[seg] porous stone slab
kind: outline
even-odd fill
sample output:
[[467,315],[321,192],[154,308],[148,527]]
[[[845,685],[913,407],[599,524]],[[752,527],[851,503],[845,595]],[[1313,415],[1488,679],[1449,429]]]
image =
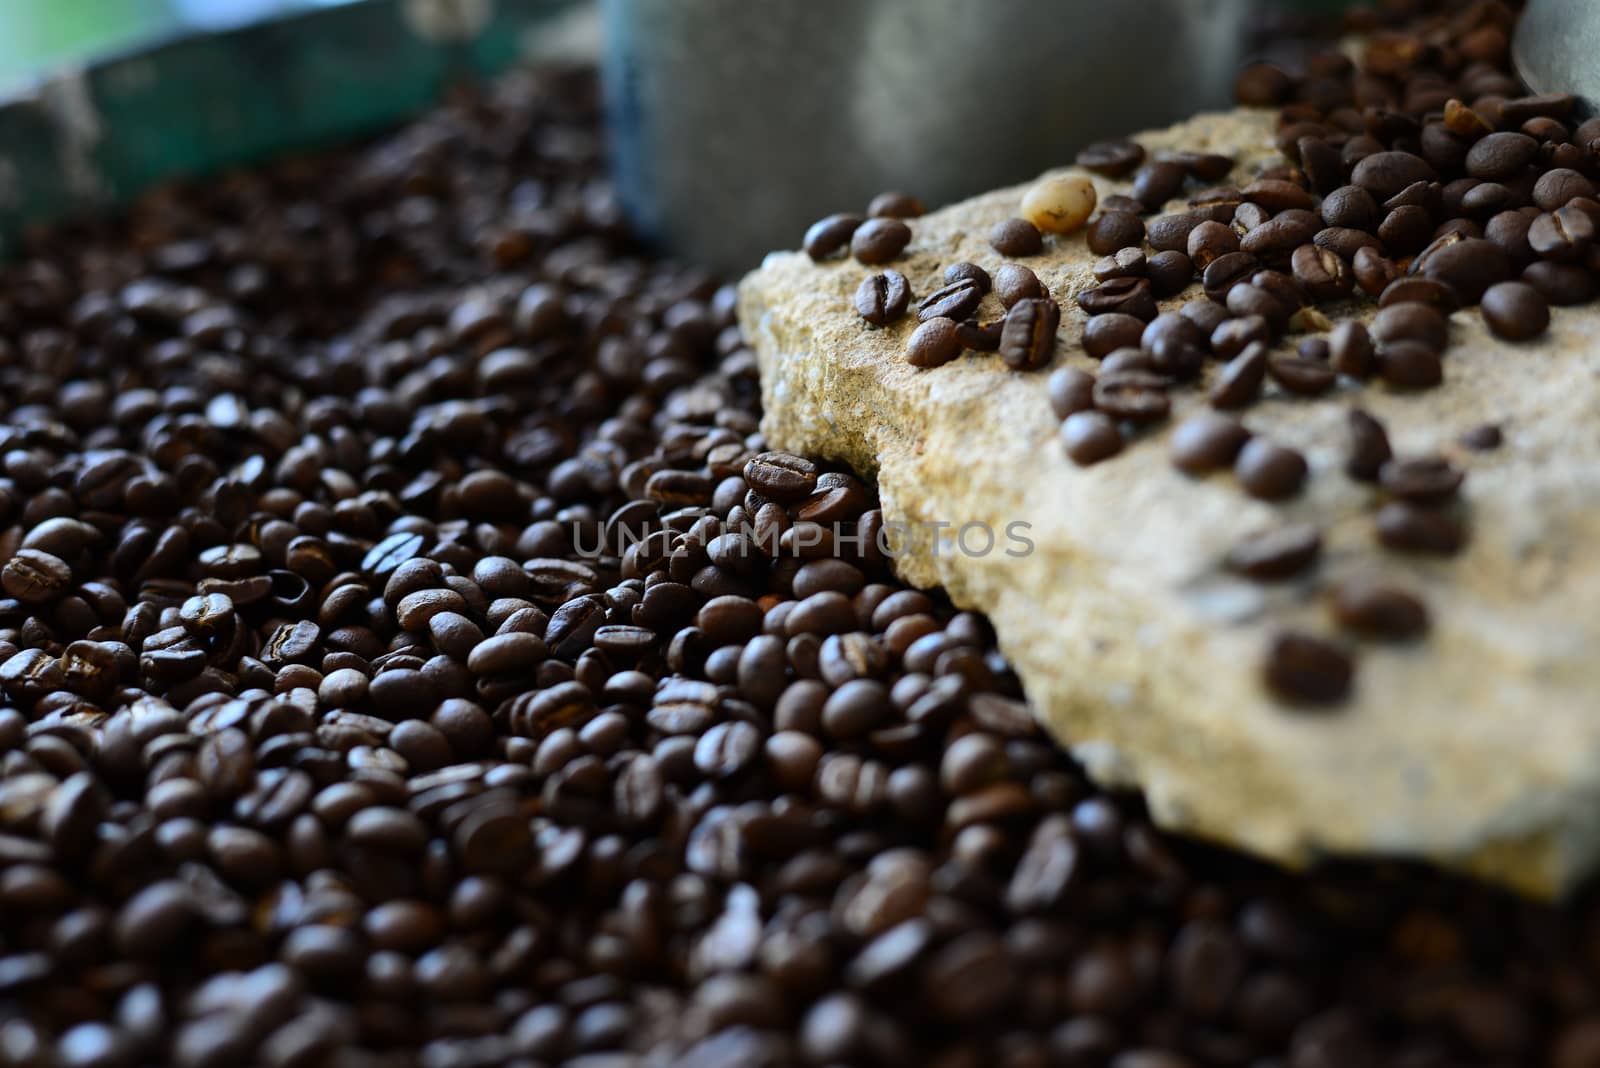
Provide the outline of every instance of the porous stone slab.
[[[1321,399],[1269,393],[1243,416],[1250,428],[1304,451],[1312,471],[1304,494],[1280,506],[1249,499],[1227,473],[1195,480],[1178,472],[1167,458],[1171,428],[1204,405],[1203,388],[1174,391],[1174,418],[1104,464],[1082,469],[1065,457],[1046,395],[1047,372],[1010,372],[997,356],[969,354],[940,369],[916,370],[902,356],[915,317],[873,330],[852,311],[852,292],[871,269],[845,259],[815,265],[801,253],[774,253],[740,286],[740,321],[760,356],[766,435],[774,446],[843,461],[878,481],[886,520],[926,532],[928,523],[984,523],[999,534],[995,551],[980,556],[924,536],[896,561],[902,577],[988,615],[1038,714],[1101,782],[1142,787],[1158,823],[1298,866],[1332,854],[1417,856],[1540,896],[1559,895],[1594,866],[1600,847],[1600,310],[1558,309],[1548,336],[1516,346],[1489,337],[1476,310],[1453,315],[1444,386],[1419,394],[1348,383]],[[1262,688],[1260,667],[1269,635],[1283,624],[1331,633],[1324,595],[1331,579],[1376,573],[1399,580],[1424,597],[1435,621],[1430,636],[1411,646],[1360,644],[1357,684],[1349,702],[1325,713],[1287,709]],[[1385,422],[1398,456],[1441,450],[1469,471],[1462,493],[1472,540],[1455,559],[1409,557],[1381,550],[1373,535],[1376,490],[1343,475],[1346,410],[1359,403]],[[993,271],[1003,260],[984,240],[992,223],[1015,213],[1025,186],[988,193],[914,221],[914,241],[895,266],[923,296],[950,262],[969,259]],[[1220,563],[1236,542],[1290,520],[1314,522],[1324,532],[1324,556],[1309,578],[1270,587],[1231,576]],[[1137,139],[1149,150],[1196,149],[1236,155],[1239,181],[1273,153],[1271,113],[1247,110],[1207,115]],[[1062,303],[1056,365],[1094,366],[1077,344],[1084,319],[1072,297],[1095,282],[1081,232],[1026,260]],[[1506,442],[1497,452],[1466,452],[1456,438],[1487,421],[1502,425]],[[1007,555],[1006,525],[1026,522],[1031,553]],[[1101,198],[1127,185],[1095,178]],[[987,320],[1001,314],[991,295],[979,313]]]

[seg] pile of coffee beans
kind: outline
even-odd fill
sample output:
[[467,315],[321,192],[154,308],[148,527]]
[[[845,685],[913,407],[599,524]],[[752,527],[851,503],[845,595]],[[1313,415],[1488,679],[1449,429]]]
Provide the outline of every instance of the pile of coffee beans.
[[[365,149],[159,192],[117,219],[39,234],[0,286],[0,1064],[10,1068],[413,1068],[912,1065],[945,1068],[1333,1068],[1600,1064],[1600,951],[1588,902],[1553,911],[1440,875],[1365,865],[1298,877],[1157,833],[1136,797],[1100,792],[1036,726],[984,620],[896,582],[876,546],[881,519],[870,486],[761,440],[754,362],[733,322],[731,290],[634,247],[600,174],[598,108],[588,74],[546,72],[458,102]],[[1378,591],[1351,589],[1340,609],[1367,626],[1398,627],[1407,609]],[[1304,543],[1240,558],[1240,567],[1279,569]]]

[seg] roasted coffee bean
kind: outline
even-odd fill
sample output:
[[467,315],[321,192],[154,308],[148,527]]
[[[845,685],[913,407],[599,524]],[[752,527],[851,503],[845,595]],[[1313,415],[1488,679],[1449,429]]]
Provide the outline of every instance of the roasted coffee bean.
[[1131,315],[1117,313],[1093,315],[1085,325],[1082,342],[1085,353],[1095,358],[1103,358],[1118,349],[1139,346],[1146,322]]
[[1147,273],[1152,296],[1160,300],[1177,295],[1187,288],[1194,279],[1196,273],[1194,264],[1185,253],[1177,251],[1162,251],[1150,257],[1147,264]]
[[1064,419],[1076,412],[1088,410],[1094,406],[1093,393],[1095,377],[1074,367],[1061,367],[1052,372],[1047,381],[1047,391],[1052,409],[1058,419]]
[[1312,565],[1320,554],[1322,542],[1319,531],[1311,524],[1289,524],[1247,539],[1230,550],[1225,559],[1225,566],[1230,570],[1258,581],[1279,581],[1294,577]]
[[1490,287],[1482,297],[1482,310],[1485,322],[1497,336],[1507,340],[1524,341],[1541,335],[1548,329],[1550,318],[1548,303],[1538,289],[1524,282],[1502,282]]
[[1080,292],[1076,299],[1080,308],[1088,314],[1096,317],[1109,314],[1128,315],[1147,323],[1159,313],[1148,280],[1140,278],[1121,278],[1104,283],[1098,287]]
[[1189,232],[1187,240],[1187,253],[1195,268],[1202,271],[1221,256],[1239,251],[1239,239],[1231,228],[1221,223],[1207,221],[1199,224]]
[[1242,488],[1250,495],[1265,500],[1279,500],[1298,494],[1308,474],[1307,462],[1299,452],[1260,437],[1254,437],[1244,444],[1235,460],[1234,471]]
[[1443,379],[1443,366],[1438,349],[1431,342],[1406,339],[1386,344],[1378,352],[1377,370],[1380,377],[1391,386],[1402,389],[1425,389],[1438,385]]
[[1314,301],[1334,300],[1350,295],[1356,283],[1352,270],[1337,253],[1312,245],[1302,245],[1292,254],[1292,269],[1296,281]]
[[1436,456],[1403,460],[1392,460],[1384,464],[1379,472],[1379,483],[1386,492],[1393,496],[1419,503],[1438,503],[1452,496],[1460,485],[1464,477],[1463,473],[1445,458]]
[[1545,212],[1536,217],[1530,225],[1528,236],[1530,246],[1536,254],[1547,260],[1562,262],[1574,261],[1584,256],[1594,242],[1597,222],[1594,215],[1579,206],[1582,202],[1572,202],[1552,212]]
[[928,368],[942,366],[959,356],[962,347],[958,332],[958,323],[948,318],[935,318],[923,322],[913,333],[907,343],[907,360],[913,367]]
[[851,254],[860,264],[879,265],[890,262],[899,256],[910,242],[912,236],[910,227],[896,218],[879,217],[870,219],[862,223],[853,230],[849,241]]
[[1427,258],[1422,270],[1425,277],[1448,284],[1464,305],[1476,304],[1489,286],[1509,278],[1512,272],[1510,261],[1502,249],[1492,242],[1479,238],[1468,238],[1445,246]]
[[1162,376],[1134,371],[1121,371],[1102,374],[1094,384],[1092,394],[1095,408],[1114,418],[1134,422],[1146,422],[1159,421],[1167,416],[1170,404],[1166,389],[1166,380]]
[[1329,336],[1330,366],[1339,373],[1357,378],[1366,378],[1372,373],[1376,352],[1376,348],[1365,326],[1355,321],[1346,321],[1340,323]]
[[1123,212],[1105,212],[1089,227],[1086,237],[1087,246],[1098,255],[1109,255],[1126,248],[1138,248],[1143,245],[1146,231],[1144,223],[1134,214]]
[[1571,306],[1585,303],[1593,297],[1595,290],[1594,281],[1586,270],[1577,265],[1538,260],[1528,265],[1522,273],[1521,280],[1537,289],[1552,306]]
[[896,271],[890,270],[865,278],[855,292],[854,305],[857,313],[870,324],[881,326],[894,322],[904,315],[908,307],[911,294],[909,285],[903,275]]
[[821,261],[850,246],[852,236],[864,221],[861,216],[848,214],[834,214],[826,217],[813,224],[805,233],[802,246],[811,259]]
[[1359,248],[1352,260],[1352,268],[1357,285],[1369,296],[1377,299],[1399,276],[1399,272],[1395,264],[1384,256],[1378,248],[1373,246]]
[[1281,699],[1295,704],[1322,705],[1340,702],[1348,696],[1353,682],[1354,664],[1348,653],[1330,641],[1298,631],[1283,631],[1274,636],[1267,651],[1264,676],[1268,687]]
[[1148,261],[1144,253],[1136,248],[1124,248],[1112,255],[1108,255],[1097,261],[1092,270],[1097,281],[1104,282],[1117,278],[1142,277],[1148,275]]
[[1254,256],[1247,253],[1239,252],[1220,256],[1203,270],[1202,284],[1207,296],[1214,301],[1225,302],[1228,293],[1233,286],[1247,283],[1260,268],[1260,261]]
[[980,324],[973,320],[968,320],[957,325],[957,339],[962,348],[980,352],[998,352],[1003,333],[1003,319],[987,324]]
[[1049,363],[1054,351],[1056,335],[1060,320],[1060,310],[1053,300],[1035,298],[1018,301],[1008,310],[1000,341],[999,355],[1012,370],[1030,370],[1042,367]]
[[976,264],[965,261],[959,261],[944,269],[943,280],[947,285],[961,281],[969,281],[977,286],[981,294],[987,294],[994,286],[988,272]]
[[31,547],[17,550],[0,570],[0,584],[7,595],[26,605],[41,605],[58,599],[69,589],[73,577],[72,570],[65,561],[51,554]]
[[1415,183],[1438,181],[1438,176],[1430,165],[1420,157],[1404,151],[1385,151],[1367,156],[1357,163],[1352,173],[1351,183],[1366,190],[1379,201],[1386,201]]
[[757,455],[745,463],[743,476],[752,489],[763,496],[779,502],[787,502],[802,499],[814,492],[817,484],[817,470],[815,464],[805,458],[782,452],[766,452]]
[[1230,417],[1207,413],[1191,416],[1173,431],[1171,442],[1171,454],[1174,465],[1186,473],[1196,476],[1231,467],[1240,450],[1251,435],[1241,423]]
[[1106,459],[1121,451],[1123,444],[1122,435],[1110,417],[1100,411],[1080,411],[1067,417],[1061,425],[1060,434],[1068,455],[1079,465],[1088,466]]
[[1042,298],[1046,296],[1045,290],[1032,270],[1023,265],[1006,263],[997,268],[993,277],[993,289],[1003,306],[1008,309],[1021,300]]
[[1488,133],[1476,142],[1469,151],[1465,161],[1466,171],[1471,177],[1486,181],[1497,181],[1519,175],[1534,159],[1538,150],[1538,142],[1525,134],[1513,132]]
[[1368,413],[1360,409],[1351,409],[1347,418],[1349,443],[1345,470],[1350,477],[1362,481],[1376,481],[1384,465],[1390,461],[1392,454],[1386,431],[1380,422]]
[[1346,185],[1325,195],[1320,207],[1321,216],[1327,227],[1366,231],[1374,229],[1380,220],[1378,205],[1368,190],[1356,185]]
[[1241,105],[1253,107],[1274,107],[1288,99],[1295,89],[1294,79],[1280,68],[1266,62],[1257,62],[1244,67],[1237,77],[1234,87],[1235,98]]
[[918,305],[918,319],[922,322],[941,317],[959,321],[969,317],[977,307],[983,295],[983,291],[975,281],[963,279],[948,284],[925,297]]
[[1268,362],[1268,348],[1263,342],[1251,342],[1245,349],[1223,366],[1214,379],[1209,390],[1209,401],[1213,407],[1224,410],[1240,409],[1254,402],[1260,395],[1266,377]]
[[1145,150],[1133,141],[1108,141],[1093,143],[1079,151],[1075,161],[1077,166],[1111,178],[1122,178],[1130,174],[1142,164],[1145,158]]
[[1382,246],[1378,238],[1369,233],[1360,230],[1330,227],[1319,231],[1313,239],[1313,245],[1320,249],[1327,249],[1351,263],[1362,248],[1371,248],[1377,252],[1381,252]]
[[1373,579],[1353,578],[1338,583],[1329,594],[1329,605],[1334,619],[1340,626],[1367,636],[1392,640],[1409,640],[1420,636],[1428,630],[1429,620],[1426,608],[1419,599],[1399,587]]
[[1595,198],[1596,188],[1592,181],[1580,172],[1569,168],[1555,168],[1540,176],[1533,188],[1533,202],[1544,212],[1553,212],[1577,198]]
[[1395,279],[1379,297],[1379,308],[1388,308],[1397,304],[1415,304],[1428,306],[1446,316],[1458,309],[1459,302],[1456,292],[1450,285],[1430,278],[1410,276]]
[[1449,333],[1447,320],[1435,308],[1419,303],[1401,303],[1382,309],[1372,323],[1371,333],[1380,346],[1403,341],[1418,342],[1438,352],[1447,348]]
[[994,224],[988,235],[989,242],[995,251],[1006,257],[1026,257],[1036,255],[1043,251],[1043,241],[1038,229],[1025,219],[1011,217]]
[[1305,396],[1316,396],[1327,392],[1336,384],[1338,372],[1329,364],[1310,358],[1273,353],[1268,359],[1267,370],[1268,377],[1288,392]]
[[1264,260],[1287,260],[1297,248],[1310,243],[1322,228],[1321,220],[1311,211],[1300,209],[1291,209],[1275,216],[1246,233],[1240,243],[1241,250]]
[[920,199],[907,193],[896,191],[885,191],[873,197],[868,206],[867,213],[869,217],[914,218],[924,214],[925,209]]
[[1158,210],[1180,192],[1187,177],[1186,169],[1174,162],[1157,161],[1140,167],[1134,175],[1132,183],[1132,196],[1152,211]]
[[1442,555],[1454,555],[1465,545],[1465,531],[1457,520],[1442,512],[1420,507],[1404,501],[1394,501],[1383,506],[1376,515],[1376,528],[1378,539],[1384,546],[1398,551]]

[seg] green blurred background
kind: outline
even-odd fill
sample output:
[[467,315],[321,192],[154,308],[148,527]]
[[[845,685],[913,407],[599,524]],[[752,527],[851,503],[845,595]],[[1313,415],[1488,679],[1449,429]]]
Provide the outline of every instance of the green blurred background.
[[270,15],[338,5],[349,0],[0,0],[0,96],[31,78],[34,74],[102,54],[107,50],[131,47],[190,29],[231,27]]

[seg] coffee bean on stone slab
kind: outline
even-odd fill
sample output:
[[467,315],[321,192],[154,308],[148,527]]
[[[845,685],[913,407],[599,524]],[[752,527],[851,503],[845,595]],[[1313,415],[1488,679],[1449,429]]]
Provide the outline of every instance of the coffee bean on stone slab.
[[907,360],[913,366],[921,368],[935,368],[948,363],[959,355],[962,348],[955,321],[947,318],[935,318],[923,322],[913,333],[907,343]]
[[1225,566],[1231,571],[1259,581],[1279,581],[1294,577],[1313,565],[1321,552],[1322,540],[1319,531],[1311,524],[1295,523],[1276,528],[1247,539],[1230,550],[1225,559]]
[[1025,265],[1006,263],[997,268],[993,276],[993,291],[1004,307],[1009,308],[1021,300],[1047,297],[1045,289],[1035,273]]
[[1404,501],[1392,501],[1381,508],[1374,519],[1378,539],[1385,547],[1403,552],[1449,556],[1459,552],[1466,542],[1466,531],[1459,521],[1445,512],[1420,506]]
[[1497,336],[1505,340],[1522,341],[1537,337],[1547,331],[1550,321],[1549,304],[1539,290],[1525,282],[1502,282],[1490,287],[1484,294],[1482,300],[1482,312],[1486,323]]
[[1375,298],[1379,297],[1389,285],[1399,277],[1399,271],[1395,264],[1381,253],[1378,248],[1371,246],[1359,248],[1352,259],[1352,267],[1357,285],[1369,296]]
[[1134,371],[1101,373],[1093,388],[1095,408],[1119,420],[1138,423],[1158,421],[1166,417],[1170,409],[1170,402],[1166,388],[1166,380],[1163,376]]
[[1125,248],[1138,248],[1143,245],[1146,231],[1144,222],[1131,212],[1104,212],[1089,227],[1086,238],[1086,242],[1091,251],[1099,255],[1109,255]]
[[1298,355],[1274,354],[1268,358],[1267,370],[1269,378],[1289,393],[1305,396],[1316,396],[1328,392],[1337,382],[1337,372],[1328,363]]
[[1130,174],[1142,164],[1145,158],[1145,150],[1133,141],[1105,141],[1091,144],[1078,152],[1075,162],[1078,166],[1110,178],[1123,178]]
[[1329,596],[1329,605],[1335,621],[1342,627],[1366,636],[1388,640],[1409,640],[1419,637],[1429,629],[1428,611],[1422,601],[1399,586],[1373,578],[1357,577],[1343,580],[1333,587]]
[[1172,250],[1156,253],[1148,258],[1147,273],[1152,295],[1158,301],[1180,294],[1195,278],[1195,266],[1186,253]]
[[976,309],[984,293],[975,281],[963,279],[949,283],[926,296],[918,305],[918,319],[923,322],[935,318],[947,318],[959,321],[966,319]]
[[1093,182],[1083,177],[1074,175],[1059,175],[1039,179],[1025,192],[1020,205],[1020,215],[1042,233],[1067,234],[1082,228],[1094,211],[1098,198]]
[[1011,217],[996,223],[989,232],[989,242],[996,252],[1008,257],[1027,257],[1036,255],[1043,251],[1043,241],[1039,231],[1033,224],[1023,218]]
[[1054,351],[1056,334],[1060,321],[1060,310],[1053,300],[1037,298],[1017,302],[1008,310],[1001,336],[999,354],[1012,370],[1032,370],[1048,365]]
[[1443,365],[1439,350],[1430,342],[1406,339],[1384,344],[1377,353],[1377,373],[1384,382],[1397,389],[1412,390],[1432,388],[1443,382]]
[[911,241],[911,228],[898,218],[880,218],[868,219],[853,231],[850,240],[851,255],[859,262],[866,265],[879,265],[887,263],[898,257]]
[[1448,321],[1434,307],[1418,303],[1401,303],[1382,309],[1372,323],[1371,334],[1380,345],[1403,341],[1418,342],[1438,352],[1447,348],[1449,336]]
[[855,231],[864,221],[861,216],[849,214],[834,214],[826,217],[813,224],[806,232],[802,244],[804,249],[813,261],[821,261],[848,247]]
[[1383,467],[1393,456],[1385,428],[1377,419],[1362,409],[1354,408],[1349,411],[1347,418],[1348,448],[1345,471],[1354,480],[1376,482]]
[[1201,476],[1219,470],[1231,468],[1240,450],[1250,437],[1250,432],[1235,418],[1214,413],[1198,413],[1179,424],[1172,433],[1170,447],[1172,462],[1181,471],[1194,476]]
[[1503,250],[1492,242],[1479,238],[1468,238],[1448,245],[1428,257],[1422,271],[1425,277],[1448,284],[1464,305],[1477,304],[1483,293],[1489,286],[1509,278],[1512,273],[1511,263]]
[[1143,252],[1135,248],[1122,248],[1112,255],[1107,255],[1098,260],[1092,269],[1095,279],[1102,283],[1116,278],[1137,277],[1147,277],[1149,272],[1148,260]]
[[1093,394],[1095,379],[1093,375],[1074,367],[1060,367],[1053,371],[1047,380],[1047,391],[1052,409],[1058,419],[1063,420],[1076,412],[1089,410],[1094,407]]
[[1354,678],[1354,662],[1345,650],[1331,641],[1299,631],[1285,630],[1274,635],[1269,644],[1265,662],[1264,675],[1268,687],[1280,698],[1292,704],[1328,705],[1340,702],[1348,697]]
[[902,219],[919,217],[924,213],[925,209],[921,200],[907,193],[896,191],[887,191],[877,194],[869,203],[867,213],[869,217],[876,218],[885,217]]
[[1120,348],[1139,347],[1146,322],[1131,315],[1116,313],[1092,315],[1085,324],[1082,340],[1083,350],[1092,357],[1101,359]]
[[1400,460],[1391,460],[1383,464],[1379,472],[1379,484],[1389,495],[1416,503],[1434,505],[1444,502],[1454,495],[1464,479],[1464,473],[1447,459],[1440,456],[1427,456]]
[[865,278],[856,290],[854,304],[857,313],[870,324],[878,326],[886,325],[895,321],[905,314],[911,297],[910,285],[900,272],[891,270]]
[[1106,282],[1095,288],[1082,291],[1076,296],[1079,307],[1093,317],[1111,313],[1129,315],[1146,322],[1154,318],[1159,312],[1148,280],[1139,278],[1122,278]]
[[1435,279],[1416,276],[1399,277],[1387,287],[1379,297],[1379,308],[1385,309],[1397,304],[1416,304],[1431,307],[1446,317],[1459,308],[1460,303],[1455,290],[1449,285]]
[[1566,264],[1543,260],[1537,260],[1526,267],[1522,273],[1521,280],[1537,289],[1552,306],[1573,306],[1588,302],[1595,294],[1595,283],[1588,271],[1576,264]]
[[1529,245],[1542,259],[1558,262],[1572,262],[1582,259],[1594,242],[1598,223],[1595,214],[1583,208],[1584,200],[1570,202],[1552,212],[1542,213],[1531,222],[1528,234]]
[[943,273],[943,281],[947,284],[968,280],[978,287],[980,294],[987,294],[994,287],[990,274],[979,265],[965,261],[959,261],[948,266]]
[[1089,466],[1119,453],[1123,446],[1122,436],[1115,422],[1104,413],[1097,411],[1081,411],[1068,416],[1061,425],[1060,434],[1069,457],[1081,466]]
[[1259,398],[1266,377],[1269,351],[1265,343],[1253,342],[1221,368],[1213,380],[1209,390],[1209,400],[1212,407],[1223,410],[1234,410],[1246,407]]
[[1356,165],[1352,173],[1352,183],[1366,190],[1379,201],[1386,201],[1418,181],[1438,181],[1438,176],[1425,160],[1408,152],[1386,151],[1367,156]]
[[1245,443],[1235,461],[1234,470],[1242,488],[1250,495],[1265,500],[1279,500],[1298,494],[1308,474],[1308,466],[1303,456],[1295,450],[1272,442],[1263,437],[1256,437]]
[[1368,190],[1356,185],[1346,185],[1325,195],[1320,207],[1321,216],[1328,227],[1367,231],[1373,230],[1381,219],[1377,203]]
[[1465,163],[1467,173],[1472,177],[1484,181],[1499,181],[1521,173],[1534,159],[1538,150],[1538,142],[1525,134],[1514,132],[1498,132],[1489,134],[1476,142],[1468,152]]
[[1149,210],[1158,210],[1180,192],[1187,177],[1187,172],[1181,165],[1170,162],[1153,162],[1142,166],[1134,175],[1131,194]]

